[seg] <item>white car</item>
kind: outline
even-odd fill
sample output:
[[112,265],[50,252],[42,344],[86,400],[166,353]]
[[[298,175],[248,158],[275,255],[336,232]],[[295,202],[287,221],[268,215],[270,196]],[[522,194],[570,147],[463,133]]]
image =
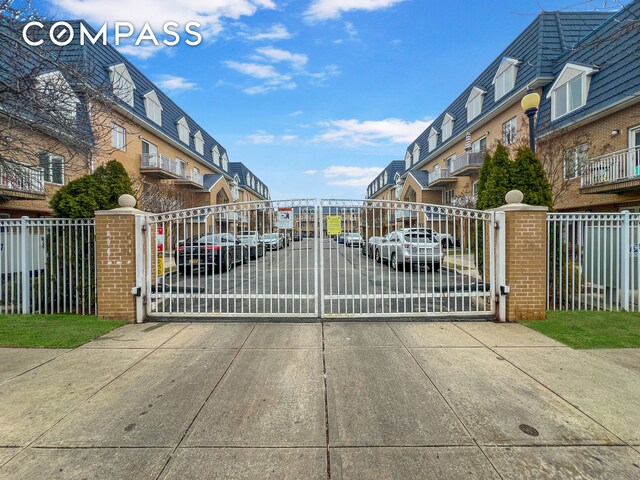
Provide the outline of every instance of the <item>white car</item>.
[[455,238],[451,234],[445,233],[440,233],[430,228],[406,228],[401,230],[402,232],[411,233],[423,233],[430,236],[435,241],[440,244],[444,248],[453,248],[456,244]]

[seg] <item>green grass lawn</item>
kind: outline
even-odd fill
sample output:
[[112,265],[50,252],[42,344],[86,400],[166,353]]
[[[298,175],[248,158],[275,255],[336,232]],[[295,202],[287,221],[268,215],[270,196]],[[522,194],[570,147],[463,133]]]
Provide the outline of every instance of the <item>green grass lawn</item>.
[[73,348],[81,345],[124,324],[126,322],[100,320],[94,316],[69,315],[65,314],[56,314],[54,315],[0,315],[0,347],[31,347],[54,348]]
[[627,312],[581,311],[548,311],[546,321],[529,321],[521,323],[560,342],[577,349],[620,348],[640,347],[640,314]]

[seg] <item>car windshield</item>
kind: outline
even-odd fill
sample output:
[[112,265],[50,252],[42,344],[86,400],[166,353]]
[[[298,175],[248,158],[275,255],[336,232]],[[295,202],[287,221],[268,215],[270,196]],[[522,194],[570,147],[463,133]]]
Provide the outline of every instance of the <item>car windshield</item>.
[[213,244],[219,244],[226,240],[226,235],[224,240],[221,238],[224,237],[220,234],[215,234],[213,235],[206,235],[202,237],[198,240],[198,243]]
[[407,240],[411,242],[420,242],[431,241],[431,237],[430,235],[414,233],[413,233],[406,235]]
[[347,237],[352,238],[361,238],[361,235],[359,234],[355,234],[351,233],[353,234],[347,234]]
[[279,235],[277,234],[265,234],[264,236],[263,234],[263,239],[270,240],[278,239],[279,237]]

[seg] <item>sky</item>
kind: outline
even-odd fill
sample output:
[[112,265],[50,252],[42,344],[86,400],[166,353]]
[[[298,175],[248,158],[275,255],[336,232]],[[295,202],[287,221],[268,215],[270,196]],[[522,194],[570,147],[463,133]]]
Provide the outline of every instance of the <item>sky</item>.
[[270,189],[273,199],[316,198],[363,199],[367,186],[390,161],[404,158],[406,147],[430,124],[542,10],[613,10],[629,0],[455,0],[446,2],[417,0],[39,0],[40,11],[57,19],[83,18],[94,26],[126,20],[140,28],[148,21],[163,39],[161,25],[168,21],[200,21],[203,38],[201,45],[166,47],[123,45],[119,49],[143,72],[228,150],[230,161],[243,161]]

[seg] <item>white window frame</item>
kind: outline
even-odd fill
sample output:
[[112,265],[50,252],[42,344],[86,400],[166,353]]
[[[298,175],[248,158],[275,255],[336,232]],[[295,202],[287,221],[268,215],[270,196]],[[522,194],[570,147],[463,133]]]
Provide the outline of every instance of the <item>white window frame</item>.
[[[521,62],[512,58],[504,57],[493,79],[492,84],[494,85],[495,101],[497,101],[512,91],[515,86],[518,67]],[[511,73],[511,77],[509,82],[507,81],[508,73]]]
[[126,151],[126,129],[120,125],[116,123],[112,123],[112,147],[122,151]]
[[433,152],[437,147],[437,143],[438,133],[437,129],[433,128],[432,127],[428,137],[429,151],[429,152]]
[[228,157],[226,152],[222,154],[221,161],[222,166],[223,170],[228,171]]
[[108,68],[113,94],[125,103],[134,108],[134,93],[136,87],[124,63],[118,64]]
[[443,190],[442,193],[442,201],[443,205],[451,205],[453,201],[454,196],[454,189],[450,189],[448,190]]
[[144,95],[144,102],[146,115],[148,119],[160,126],[162,125],[162,114],[163,108],[161,103],[155,91],[152,90]]
[[212,150],[212,158],[213,162],[216,166],[220,166],[221,164],[221,158],[218,146],[216,144]]
[[187,145],[190,145],[190,129],[186,117],[182,117],[176,122],[176,126],[178,134],[180,141]]
[[[547,96],[551,101],[551,120],[554,121],[563,117],[585,106],[587,102],[588,93],[590,84],[591,75],[599,70],[595,68],[580,65],[568,63],[563,68],[563,69],[553,84]],[[574,80],[579,79],[580,83],[579,87],[580,91],[580,104],[572,106],[571,103],[572,98],[570,88],[575,88]],[[564,99],[564,103],[565,111],[558,113],[560,92],[565,92]]]
[[[502,140],[504,146],[508,146],[514,144],[517,140],[517,115],[502,124]],[[507,133],[507,129],[513,121],[514,124],[513,127],[509,129],[509,136]]]
[[176,158],[176,170],[179,175],[182,179],[186,177],[186,165],[187,165],[185,161],[178,158]]
[[55,107],[55,115],[71,121],[75,120],[77,116],[77,109],[80,101],[62,73],[58,71],[52,71],[38,76],[36,80],[36,88],[39,93],[45,97],[47,103]]
[[[486,134],[472,142],[472,152],[477,152],[475,153],[482,152],[486,152],[487,138]],[[484,140],[485,145],[485,149],[481,151],[480,147],[475,148],[477,144],[479,146],[481,141]]]
[[[571,180],[580,177],[583,164],[585,164],[588,160],[588,153],[589,145],[586,143],[567,149],[563,153],[563,176],[564,180]],[[568,175],[567,165],[572,165],[572,174]]]
[[194,147],[197,153],[204,155],[204,139],[201,131],[199,129],[194,135]]
[[409,170],[411,167],[413,163],[412,154],[409,150],[407,150],[405,156],[405,170]]
[[446,141],[452,136],[455,119],[456,118],[448,113],[445,116],[441,126],[442,136],[442,142]]
[[477,87],[473,87],[465,106],[467,110],[467,122],[470,122],[476,118],[482,113],[482,109],[484,98],[486,91]]
[[[65,181],[65,161],[64,156],[47,152],[43,152],[44,155],[46,155],[47,161],[46,165],[40,165],[43,170],[44,176],[44,182],[55,185],[64,185]],[[60,160],[60,173],[61,177],[60,182],[54,181],[53,159]]]

